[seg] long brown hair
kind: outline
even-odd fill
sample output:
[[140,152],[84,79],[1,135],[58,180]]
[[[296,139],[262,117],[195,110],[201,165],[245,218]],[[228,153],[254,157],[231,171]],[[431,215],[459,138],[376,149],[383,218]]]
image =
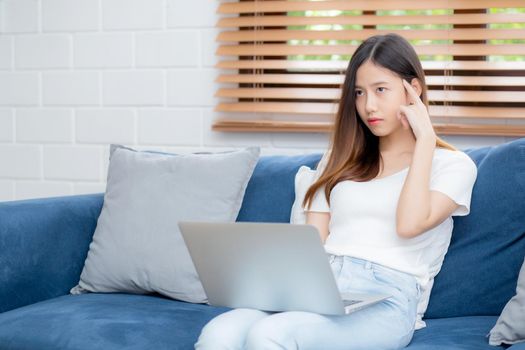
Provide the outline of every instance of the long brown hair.
[[[419,81],[422,90],[420,98],[428,108],[427,89],[423,68],[414,49],[407,40],[396,34],[373,36],[364,41],[356,50],[349,63],[342,88],[342,93],[332,133],[326,166],[320,177],[311,185],[306,194],[302,206],[310,208],[311,201],[316,192],[324,186],[325,198],[329,201],[331,191],[337,183],[347,180],[362,182],[371,180],[379,174],[380,166],[379,138],[372,133],[359,117],[356,108],[354,91],[355,87],[356,73],[359,67],[368,60],[395,73],[402,78],[410,82],[415,78]],[[435,146],[452,150],[456,149],[438,137]]]

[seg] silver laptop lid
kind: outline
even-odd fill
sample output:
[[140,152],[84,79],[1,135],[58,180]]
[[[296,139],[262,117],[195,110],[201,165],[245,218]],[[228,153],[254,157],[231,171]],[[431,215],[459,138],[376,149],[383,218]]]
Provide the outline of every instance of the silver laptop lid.
[[326,314],[344,314],[344,306],[318,232],[314,226],[268,223],[225,223],[179,222],[180,229],[211,305],[235,308],[251,308],[269,311],[305,311]]

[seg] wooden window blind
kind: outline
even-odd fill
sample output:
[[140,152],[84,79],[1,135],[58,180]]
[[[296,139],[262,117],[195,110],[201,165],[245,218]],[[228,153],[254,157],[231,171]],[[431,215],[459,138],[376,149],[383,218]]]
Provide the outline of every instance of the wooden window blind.
[[219,101],[216,108],[220,117],[214,122],[213,129],[223,131],[296,132],[329,132],[332,126],[348,61],[359,44],[369,36],[393,32],[402,35],[413,44],[421,60],[427,79],[430,116],[438,134],[525,136],[525,10],[523,0],[425,0],[353,0],[295,1],[265,0],[241,1],[219,3],[218,66],[221,72],[217,80],[220,86],[216,94]]

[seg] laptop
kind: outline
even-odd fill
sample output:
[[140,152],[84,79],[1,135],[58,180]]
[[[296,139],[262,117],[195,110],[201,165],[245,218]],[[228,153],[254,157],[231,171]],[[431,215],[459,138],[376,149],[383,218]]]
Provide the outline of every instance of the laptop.
[[304,311],[330,315],[342,315],[351,313],[386,299],[391,295],[377,294],[347,294],[341,295],[339,291],[317,229],[311,225],[298,225],[274,223],[255,223],[179,222],[179,227],[207,296],[210,305],[234,308],[248,308],[274,312],[287,311]]

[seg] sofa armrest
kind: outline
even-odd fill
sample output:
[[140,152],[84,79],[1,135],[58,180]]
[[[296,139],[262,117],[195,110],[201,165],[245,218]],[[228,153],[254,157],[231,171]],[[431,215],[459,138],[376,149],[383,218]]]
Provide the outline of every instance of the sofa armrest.
[[103,194],[94,194],[9,202],[0,203],[0,313],[29,304],[67,294],[71,288],[77,284],[82,270],[102,206]]

